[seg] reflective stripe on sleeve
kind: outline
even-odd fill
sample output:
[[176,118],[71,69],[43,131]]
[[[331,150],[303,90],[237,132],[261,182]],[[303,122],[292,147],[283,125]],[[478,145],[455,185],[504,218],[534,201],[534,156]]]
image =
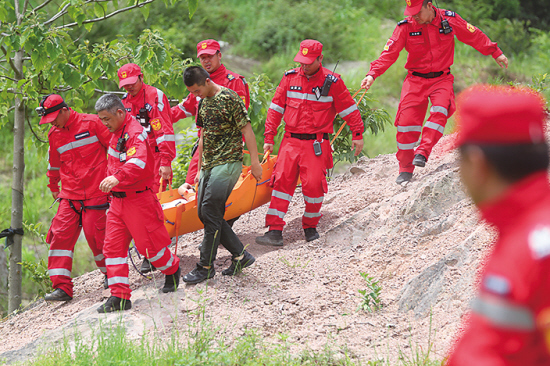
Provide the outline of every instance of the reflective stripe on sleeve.
[[351,113],[359,109],[357,107],[354,103],[353,105],[346,109],[340,112],[339,113],[340,117],[343,118],[350,114]]
[[430,112],[433,113],[441,113],[445,115],[446,116],[448,116],[448,110],[446,108],[439,106],[433,106],[430,108]]
[[73,251],[67,250],[50,250],[48,256],[51,257],[68,257],[73,258]]
[[291,202],[293,196],[279,191],[273,190],[272,191],[272,197],[274,197],[285,200]]
[[422,130],[422,126],[397,126],[397,131],[400,132],[421,132]]
[[416,143],[404,144],[397,142],[397,145],[398,149],[403,150],[413,150]]
[[166,250],[166,248],[163,248],[162,250],[157,253],[158,254],[151,258],[149,258],[150,263],[151,262],[154,262],[160,259],[164,254]]
[[142,132],[137,138],[141,141],[145,141],[147,139],[148,135],[148,134],[145,128],[143,128]]
[[57,149],[58,153],[61,154],[65,152],[73,149],[91,144],[92,144],[99,141],[98,140],[97,136],[93,136],[86,138],[69,143],[62,146]]
[[494,299],[485,297],[481,296],[473,300],[471,307],[472,307],[472,311],[484,317],[497,327],[518,330],[535,330],[535,322],[534,315],[528,308],[512,304],[502,299]]
[[322,216],[321,213],[318,213],[304,212],[303,216],[306,217],[311,218],[320,217]]
[[133,158],[129,160],[128,159],[127,163],[134,164],[143,169],[145,168],[146,164],[145,162],[137,158]]
[[444,127],[440,125],[433,122],[427,121],[424,126],[427,128],[429,128],[437,131],[443,134],[444,132]]
[[322,203],[324,199],[324,196],[318,197],[309,197],[304,195],[304,200],[308,203],[314,204],[318,203]]
[[158,145],[163,142],[168,141],[168,142],[175,141],[175,135],[163,135],[156,139],[157,146]]
[[323,103],[332,103],[333,101],[333,97],[331,96],[321,96],[318,100],[317,97],[313,94],[304,93],[289,91],[287,91],[287,97],[290,98],[298,99],[303,100],[308,100],[315,101]]
[[272,102],[269,108],[281,114],[284,114],[285,110],[285,108],[283,108],[280,106]]
[[48,272],[49,276],[65,276],[70,277],[71,275],[71,271],[61,268],[57,268],[55,269],[49,269]]
[[47,170],[50,171],[59,171],[60,169],[60,167],[52,167],[49,163],[48,166]]
[[275,209],[270,208],[267,212],[267,215],[271,215],[278,216],[279,218],[283,219],[286,213],[279,211]]
[[108,151],[108,155],[110,155],[116,158],[117,159],[121,158],[120,157],[120,153],[115,150],[111,147],[109,147]]
[[127,257],[118,257],[114,258],[106,258],[105,261],[106,266],[119,265],[126,264],[127,262]]
[[185,113],[186,117],[190,117],[193,115],[187,111],[185,107],[184,108],[182,104],[178,104],[179,109]]
[[158,110],[162,112],[164,108],[163,97],[164,97],[164,93],[160,90],[157,88],[158,104]]
[[129,285],[129,281],[128,277],[121,277],[118,276],[114,277],[108,278],[108,285],[110,286],[116,284],[125,284]]

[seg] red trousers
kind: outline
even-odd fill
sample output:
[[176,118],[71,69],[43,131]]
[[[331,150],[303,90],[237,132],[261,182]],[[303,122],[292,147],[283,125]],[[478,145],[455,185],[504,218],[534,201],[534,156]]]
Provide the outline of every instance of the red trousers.
[[305,211],[302,218],[302,228],[316,228],[322,216],[320,212],[324,196],[327,191],[326,173],[328,169],[332,167],[332,154],[329,140],[321,140],[322,156],[316,156],[313,147],[314,140],[302,140],[285,136],[280,147],[277,161],[270,184],[273,188],[270,204],[266,217],[266,225],[271,230],[282,230],[286,223],[283,219],[287,211],[295,190],[299,176],[302,183],[302,191],[305,203]]
[[[74,251],[74,247],[82,229],[94,257],[95,262],[101,272],[106,273],[105,258],[102,252],[105,236],[106,214],[106,208],[98,210],[92,209],[82,209],[82,203],[85,207],[92,206],[99,206],[107,203],[107,196],[81,201],[73,201],[65,199],[60,200],[57,212],[52,221],[46,240],[50,247],[48,258],[48,271],[54,289],[61,289],[72,297],[73,293],[73,286],[71,275]],[[71,208],[71,202],[74,208]]]
[[190,162],[187,173],[185,183],[187,183],[191,185],[195,185],[195,178],[198,172],[198,166],[199,156],[198,149],[197,149]]
[[179,267],[179,258],[173,254],[168,247],[171,241],[164,225],[164,215],[160,204],[157,198],[150,189],[144,192],[135,194],[128,193],[128,197],[122,198],[113,197],[107,217],[105,240],[103,251],[106,258],[106,264],[109,288],[112,296],[130,300],[131,293],[128,276],[129,270],[127,262],[128,248],[133,237],[137,251],[147,257],[151,263],[165,275],[169,275],[175,273]]
[[[397,146],[398,150],[396,156],[399,162],[399,171],[412,173],[415,166],[411,163],[417,153],[429,158],[433,148],[442,136],[447,120],[455,111],[453,84],[454,78],[452,74],[445,74],[437,78],[428,79],[408,74],[403,85],[400,102],[395,122],[397,129]],[[423,126],[429,100],[432,105],[428,119]],[[418,147],[415,152],[415,145],[422,133],[422,138]]]

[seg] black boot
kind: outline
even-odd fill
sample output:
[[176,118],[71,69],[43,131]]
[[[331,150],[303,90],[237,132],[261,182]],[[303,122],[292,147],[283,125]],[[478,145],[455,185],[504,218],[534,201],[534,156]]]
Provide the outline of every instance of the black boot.
[[241,272],[243,268],[249,267],[251,265],[255,262],[255,258],[249,253],[246,251],[244,251],[243,256],[244,257],[239,260],[232,260],[230,267],[229,267],[223,271],[222,270],[222,275],[228,275],[233,276]]
[[165,279],[165,283],[162,289],[162,292],[165,293],[171,292],[175,292],[179,286],[180,279],[181,273],[181,269],[178,267],[177,271],[173,274],[169,275],[166,275]]
[[398,176],[396,180],[397,185],[398,184],[402,184],[402,183],[411,181],[412,177],[413,174],[408,172],[401,172]]
[[256,243],[262,245],[279,246],[283,246],[283,243],[282,230],[270,230],[263,235],[264,236],[256,237],[255,239]]
[[130,300],[126,300],[118,297],[112,296],[110,296],[106,303],[102,305],[97,309],[98,313],[110,313],[116,311],[124,310],[128,310],[132,308],[132,304]]
[[54,291],[50,293],[45,295],[45,298],[44,296],[45,301],[67,301],[72,300],[72,297],[67,294],[66,292],[59,288],[54,290]]
[[317,228],[305,228],[304,231],[306,241],[309,242],[317,239],[320,237],[316,229]]
[[144,259],[141,265],[140,270],[143,273],[148,273],[156,270],[156,267],[152,265],[148,259],[144,257]]
[[421,154],[416,154],[413,160],[412,164],[419,167],[425,167],[427,160],[427,158]]
[[182,278],[184,282],[192,284],[196,284],[204,281],[211,278],[215,276],[215,270],[213,265],[208,269],[198,264],[197,264],[195,269],[190,272],[184,276]]
[[104,285],[103,283],[104,289],[108,289],[109,287],[108,282],[108,278],[106,274],[104,276]]

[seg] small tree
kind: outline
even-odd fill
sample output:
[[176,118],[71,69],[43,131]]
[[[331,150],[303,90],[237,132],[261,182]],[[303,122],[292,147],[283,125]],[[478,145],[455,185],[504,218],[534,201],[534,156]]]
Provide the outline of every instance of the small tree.
[[[131,10],[139,9],[146,18],[149,12],[147,5],[156,0],[65,0],[59,5],[51,0],[34,1],[28,0],[0,0],[0,51],[3,56],[0,60],[0,116],[0,128],[13,120],[14,142],[11,227],[15,229],[23,227],[24,171],[24,143],[26,106],[36,107],[41,95],[48,93],[64,93],[74,109],[81,110],[94,95],[105,90],[109,79],[115,79],[119,63],[138,62],[148,76],[149,83],[165,81],[167,93],[181,94],[183,89],[181,78],[169,78],[167,69],[172,73],[183,69],[184,63],[173,59],[172,55],[180,54],[172,46],[164,44],[164,40],[156,33],[146,30],[137,40],[127,39],[95,44],[78,40],[97,23]],[[8,313],[15,310],[21,305],[21,254],[22,236],[16,234],[10,250],[9,267],[9,296]],[[198,0],[188,0],[190,18],[197,8]],[[173,5],[176,0],[162,0]]]

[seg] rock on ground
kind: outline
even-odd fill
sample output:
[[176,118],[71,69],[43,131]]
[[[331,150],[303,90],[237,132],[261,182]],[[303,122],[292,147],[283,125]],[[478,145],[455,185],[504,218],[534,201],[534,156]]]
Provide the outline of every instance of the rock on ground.
[[[175,294],[160,294],[164,276],[156,272],[153,280],[143,278],[131,267],[130,276],[134,308],[120,315],[98,315],[95,310],[109,295],[102,287],[103,276],[97,270],[75,279],[75,298],[66,304],[49,304],[39,300],[31,309],[4,319],[0,324],[0,359],[8,363],[24,360],[53,345],[60,345],[65,337],[71,341],[76,331],[86,338],[101,324],[120,320],[131,337],[138,338],[146,333],[169,338],[175,328],[180,330],[180,341],[185,342],[189,333],[182,331],[205,320],[220,327],[218,332],[230,340],[243,335],[246,329],[255,329],[270,342],[279,342],[277,335],[284,332],[296,353],[303,349],[321,350],[328,343],[334,348],[345,347],[350,355],[367,361],[382,357],[396,360],[400,351],[414,353],[417,346],[425,349],[432,343],[431,359],[443,359],[451,346],[474,292],[478,268],[492,241],[493,233],[480,223],[472,203],[466,196],[460,183],[455,153],[445,151],[452,138],[447,136],[436,147],[426,167],[417,169],[412,182],[402,187],[394,183],[398,171],[396,157],[388,155],[371,159],[363,158],[346,173],[331,178],[322,211],[324,215],[318,228],[322,238],[306,243],[300,223],[304,205],[299,188],[287,213],[283,248],[261,247],[253,239],[264,232],[266,205],[242,216],[233,228],[258,261],[234,278],[222,276],[220,272],[230,264],[230,254],[222,248],[215,264],[217,274],[212,280],[198,285],[182,285]],[[363,301],[358,291],[367,288],[360,271],[380,281],[383,308],[373,313],[357,310]],[[197,260],[201,231],[180,237],[178,249],[183,274],[192,270]]]

